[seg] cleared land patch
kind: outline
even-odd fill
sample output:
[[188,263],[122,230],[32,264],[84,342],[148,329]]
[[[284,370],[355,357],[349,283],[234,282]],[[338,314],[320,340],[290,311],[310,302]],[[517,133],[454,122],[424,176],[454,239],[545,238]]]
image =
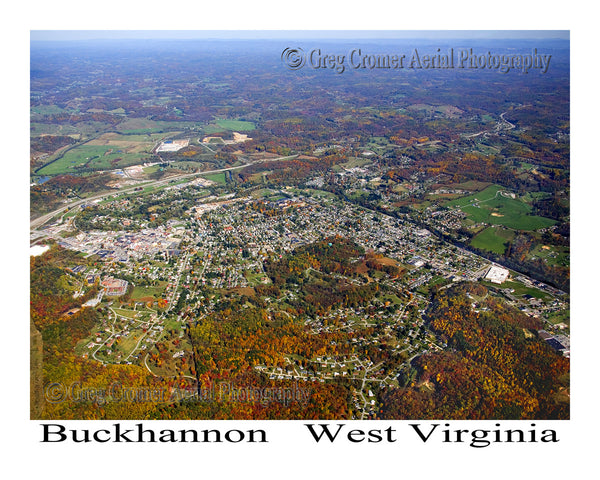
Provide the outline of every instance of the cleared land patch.
[[234,131],[250,131],[256,128],[253,122],[237,120],[217,120],[216,123],[218,126],[224,129]]
[[488,227],[471,239],[471,245],[476,248],[493,252],[502,255],[506,249],[505,243],[513,239],[515,234],[514,231],[497,227]]
[[464,212],[473,223],[486,223],[492,225],[502,225],[517,230],[531,231],[550,226],[556,224],[554,220],[539,216],[531,215],[532,207],[499,185],[491,185],[482,191],[448,202],[445,206],[458,208]]
[[152,159],[152,150],[157,142],[162,136],[158,134],[150,135],[122,135],[115,133],[107,133],[82,145],[76,146],[65,152],[62,157],[39,170],[38,174],[52,175],[116,169],[143,163]]
[[224,172],[219,172],[217,173],[202,175],[202,177],[213,182],[224,185],[226,183],[225,174]]

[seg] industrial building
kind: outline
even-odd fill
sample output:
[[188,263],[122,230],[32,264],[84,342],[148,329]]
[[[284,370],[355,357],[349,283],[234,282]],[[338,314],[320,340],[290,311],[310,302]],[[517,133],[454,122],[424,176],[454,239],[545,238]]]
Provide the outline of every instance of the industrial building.
[[509,270],[498,266],[492,265],[488,271],[485,277],[485,279],[497,284],[501,284],[506,281],[509,275]]

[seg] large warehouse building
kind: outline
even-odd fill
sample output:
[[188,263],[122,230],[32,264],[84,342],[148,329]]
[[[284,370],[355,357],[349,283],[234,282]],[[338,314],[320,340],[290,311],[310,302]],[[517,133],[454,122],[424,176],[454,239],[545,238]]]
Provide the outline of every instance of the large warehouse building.
[[490,268],[485,277],[485,279],[497,284],[501,284],[506,281],[509,275],[509,270],[498,266],[493,265]]

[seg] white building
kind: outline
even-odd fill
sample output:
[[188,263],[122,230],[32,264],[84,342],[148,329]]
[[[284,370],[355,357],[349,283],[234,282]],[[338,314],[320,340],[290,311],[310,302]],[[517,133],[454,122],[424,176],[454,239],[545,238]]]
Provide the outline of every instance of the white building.
[[493,265],[490,268],[485,277],[485,278],[493,283],[500,284],[507,280],[509,274],[509,270],[498,266]]

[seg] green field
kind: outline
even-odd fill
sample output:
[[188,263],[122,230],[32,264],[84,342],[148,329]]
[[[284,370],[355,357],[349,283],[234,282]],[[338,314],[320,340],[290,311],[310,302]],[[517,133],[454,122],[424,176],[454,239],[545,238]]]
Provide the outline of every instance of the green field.
[[256,272],[244,271],[244,275],[248,281],[250,286],[255,286],[259,285],[270,284],[271,282],[270,278],[262,272]]
[[546,299],[550,298],[548,294],[534,287],[528,287],[522,283],[518,281],[508,280],[499,285],[486,280],[480,280],[481,284],[487,287],[492,290],[504,289],[509,288],[515,291],[511,294],[516,297],[520,297],[524,295],[529,295],[535,298]]
[[79,122],[74,125],[64,125],[48,124],[33,122],[30,125],[31,136],[47,134],[52,135],[76,135],[81,134],[85,137],[99,134],[101,132],[106,130],[107,124],[103,122],[91,121],[86,121],[84,122]]
[[42,168],[36,173],[47,175],[56,175],[66,173],[77,173],[82,170],[89,171],[107,170],[121,168],[142,163],[150,154],[149,152],[131,153],[126,153],[109,146],[81,145],[66,152],[62,158]]
[[154,173],[158,171],[162,168],[158,165],[154,165],[152,166],[151,166],[144,168],[143,172],[148,175]]
[[165,290],[165,285],[161,286],[143,286],[145,287],[139,286],[135,286],[131,296],[132,300],[137,301],[143,298],[148,297],[154,297],[159,298]]
[[251,196],[253,198],[267,198],[279,192],[277,192],[268,188],[264,188],[252,191]]
[[153,148],[160,139],[164,138],[164,134],[139,134],[123,135],[115,133],[106,133],[84,144],[75,146],[64,152],[62,157],[40,169],[38,173],[44,175],[54,175],[68,173],[81,173],[93,171],[117,169],[139,164],[150,158]]
[[[47,115],[51,115],[61,113],[65,110],[55,105],[38,105],[40,106],[31,107],[30,111],[32,114]],[[73,112],[73,110],[70,111]]]
[[164,133],[185,130],[201,130],[201,124],[195,122],[177,121],[172,122],[164,121],[158,121],[142,118],[130,118],[120,123],[116,128],[116,130],[124,134]]
[[548,315],[548,321],[552,323],[552,324],[563,323],[570,325],[570,311],[569,309],[565,309],[557,312],[554,312]]
[[516,296],[529,295],[535,298],[547,299],[549,296],[548,294],[534,287],[528,287],[521,283],[520,282],[508,280],[502,284],[502,288],[510,288],[514,289],[514,295]]
[[368,164],[373,163],[369,159],[365,158],[356,157],[352,157],[346,162],[342,164],[334,165],[333,170],[337,172],[343,171],[345,169],[350,169],[356,167],[361,167]]
[[522,200],[528,203],[544,198],[547,198],[553,196],[549,193],[545,192],[528,192],[520,198],[522,199]]
[[63,125],[40,123],[32,122],[30,125],[30,131],[32,136],[47,135],[72,135],[81,133],[79,129],[70,125]]
[[503,225],[511,229],[530,231],[556,224],[554,220],[538,216],[530,215],[532,207],[518,198],[511,198],[500,193],[506,191],[502,186],[492,185],[482,191],[448,202],[445,206],[452,207],[457,207],[465,213],[472,222],[479,223],[487,223],[493,225]]
[[337,199],[337,195],[331,192],[314,189],[308,188],[296,189],[298,188],[293,188],[288,191],[294,194],[307,195],[312,197],[319,198]]
[[124,309],[113,307],[110,309],[115,312],[117,315],[132,319],[137,317],[136,316],[141,312],[127,309]]
[[143,336],[143,331],[140,329],[133,329],[127,337],[122,336],[113,346],[113,351],[115,351],[115,359],[117,355],[116,353],[117,351],[122,354],[123,357],[127,357],[134,349],[136,347],[139,340]]
[[476,149],[478,151],[486,155],[494,154],[499,152],[499,149],[495,147],[489,145],[481,144],[477,144]]
[[495,227],[488,227],[473,238],[470,243],[474,247],[483,250],[485,250],[502,255],[506,251],[505,243],[513,239],[515,234],[514,231]]
[[396,305],[400,305],[403,303],[401,299],[394,294],[388,294],[383,296],[382,295],[381,300],[384,302],[389,301],[391,304]]
[[252,122],[237,120],[217,120],[216,124],[222,128],[233,131],[250,131],[256,128],[254,123]]
[[225,173],[223,172],[219,172],[221,173],[216,173],[204,175],[201,176],[206,179],[223,185],[226,183],[225,178]]
[[528,258],[533,259],[534,257],[544,259],[549,265],[564,266],[569,266],[570,256],[570,249],[566,246],[545,245],[537,244],[533,250],[529,252]]

